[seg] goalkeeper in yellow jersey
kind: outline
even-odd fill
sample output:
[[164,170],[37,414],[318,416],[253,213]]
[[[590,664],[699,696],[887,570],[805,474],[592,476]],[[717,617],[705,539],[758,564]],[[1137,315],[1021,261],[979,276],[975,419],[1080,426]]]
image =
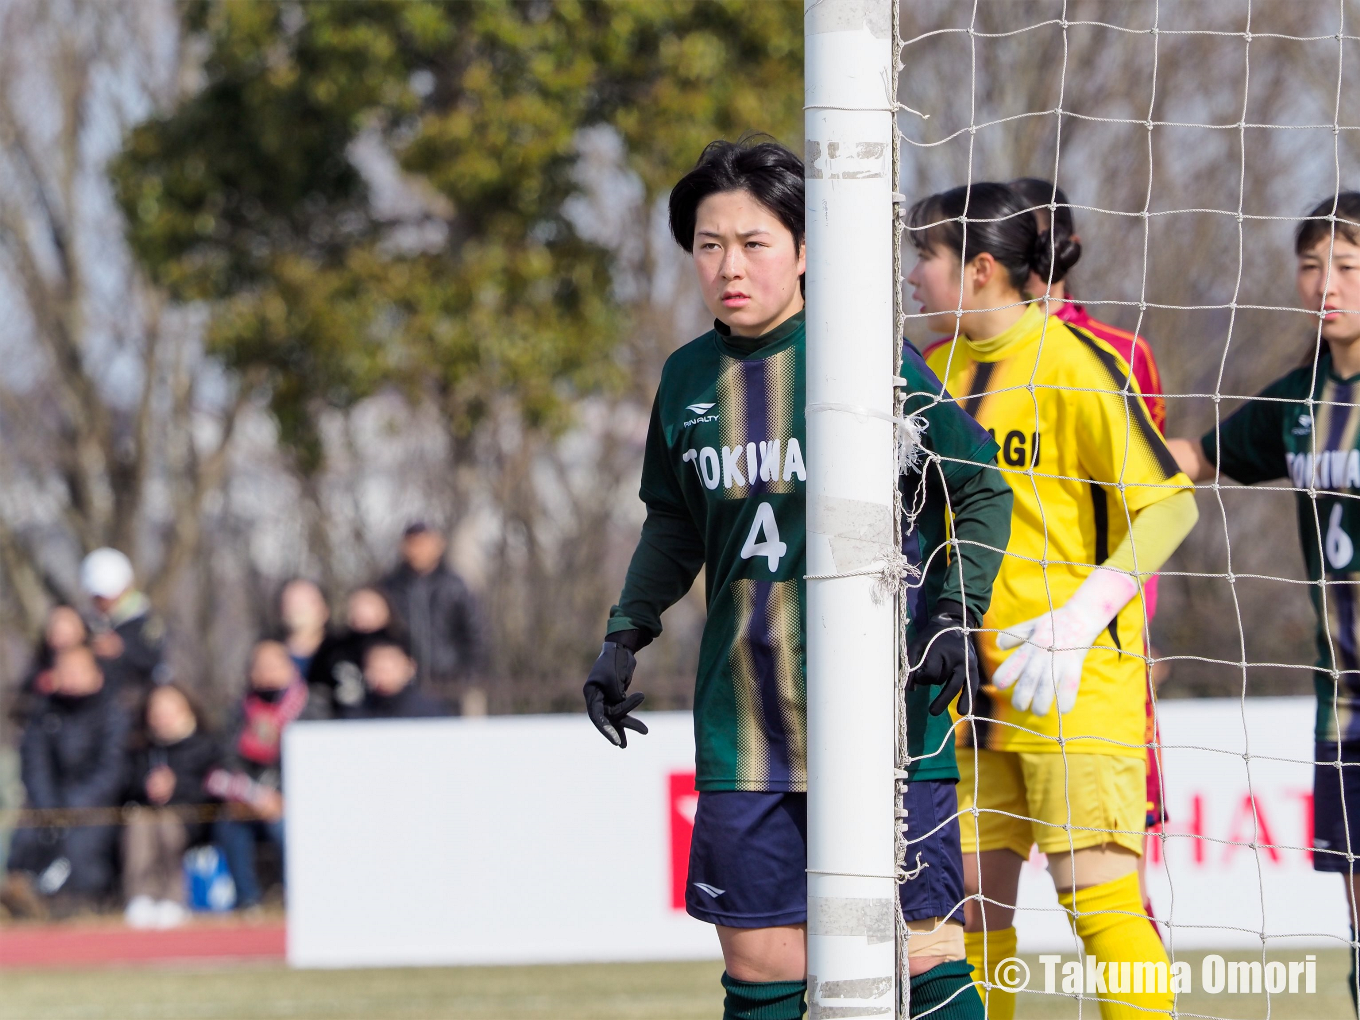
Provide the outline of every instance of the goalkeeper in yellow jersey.
[[[1015,954],[1014,908],[1019,873],[1033,842],[1046,854],[1059,898],[1084,944],[1103,1018],[1148,1017],[1171,1009],[1165,950],[1144,911],[1136,868],[1144,842],[1146,649],[1141,583],[1158,570],[1198,518],[1190,483],[1165,447],[1124,359],[1102,339],[1045,314],[1021,294],[1032,271],[1044,280],[1059,276],[1076,255],[1071,241],[1040,232],[1028,204],[1005,184],[981,183],[932,196],[914,205],[908,224],[919,257],[908,279],[928,329],[952,336],[927,351],[927,361],[948,390],[993,435],[1002,452],[997,465],[1015,493],[1011,538],[977,642],[986,683],[976,716],[960,728],[974,748],[958,755],[966,890],[983,898],[970,901],[966,928],[969,959],[989,982],[999,962]],[[1015,995],[993,988],[986,992],[988,1017],[1013,1017]],[[1138,975],[1137,990],[1124,985],[1125,974]]]

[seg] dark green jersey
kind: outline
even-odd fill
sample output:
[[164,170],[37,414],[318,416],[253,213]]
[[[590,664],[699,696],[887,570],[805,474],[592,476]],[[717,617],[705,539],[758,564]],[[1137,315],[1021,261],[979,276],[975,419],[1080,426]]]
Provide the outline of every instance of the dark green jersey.
[[[1288,477],[1295,489],[1298,528],[1317,620],[1316,640],[1318,655],[1314,677],[1318,700],[1316,739],[1320,741],[1360,740],[1360,611],[1357,607],[1357,587],[1360,583],[1360,503],[1360,402],[1360,376],[1342,380],[1333,374],[1329,352],[1322,355],[1316,367],[1300,367],[1270,385],[1220,424],[1218,439],[1212,430],[1201,439],[1206,457],[1230,478],[1247,485]],[[1334,681],[1331,670],[1339,671],[1339,679]]]
[[633,628],[660,633],[660,612],[683,595],[702,566],[705,570],[707,618],[701,642],[694,706],[698,790],[798,791],[806,789],[805,604],[804,318],[801,312],[767,335],[752,353],[715,329],[679,349],[667,360],[654,403],[645,450],[641,494],[649,515],[619,603],[610,615],[609,632]]
[[[805,576],[805,317],[800,313],[763,337],[747,342],[716,329],[684,346],[668,359],[654,403],[644,459],[641,495],[649,513],[618,604],[612,611],[608,632],[637,629],[654,636],[661,631],[660,614],[686,592],[700,569],[704,568],[708,614],[701,643],[695,695],[696,779],[698,790],[799,791],[806,790]],[[970,420],[949,403],[928,409],[927,442],[940,443],[955,428],[966,429],[973,442],[948,447],[972,453],[979,447]],[[981,616],[995,568],[975,582],[965,558],[966,601]],[[940,591],[951,591],[946,570],[932,566],[926,577],[941,576]],[[944,535],[943,517],[937,529],[917,532]]]
[[[940,598],[963,603],[979,622],[990,605],[992,582],[999,569],[1009,536],[1013,493],[994,465],[999,448],[987,431],[953,401],[915,347],[908,342],[903,347],[902,375],[907,385],[906,414],[918,414],[927,422],[921,444],[932,456],[900,478],[905,513],[903,551],[917,573],[908,583],[909,634],[926,617]],[[948,712],[933,717],[927,709],[938,689],[912,688],[907,697],[909,779],[958,779],[951,717]],[[948,545],[951,527],[959,542],[955,548]]]

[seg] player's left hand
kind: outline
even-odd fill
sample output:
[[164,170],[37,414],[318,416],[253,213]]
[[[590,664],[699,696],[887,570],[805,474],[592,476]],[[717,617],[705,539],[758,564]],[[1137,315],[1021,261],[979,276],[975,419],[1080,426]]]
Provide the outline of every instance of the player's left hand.
[[966,716],[972,712],[980,682],[980,673],[975,648],[965,629],[965,609],[960,603],[950,600],[940,600],[935,611],[909,645],[909,687],[943,685],[943,690],[932,700],[929,710],[931,715],[942,715],[954,699],[958,696],[958,712]]
[[1095,570],[1064,605],[1027,621],[1005,628],[997,637],[997,647],[1002,650],[1017,649],[995,672],[991,681],[1000,691],[1015,686],[1010,703],[1019,710],[1046,716],[1056,698],[1060,715],[1071,711],[1076,702],[1085,658],[1101,633],[1138,591],[1137,582],[1128,574],[1102,567]]

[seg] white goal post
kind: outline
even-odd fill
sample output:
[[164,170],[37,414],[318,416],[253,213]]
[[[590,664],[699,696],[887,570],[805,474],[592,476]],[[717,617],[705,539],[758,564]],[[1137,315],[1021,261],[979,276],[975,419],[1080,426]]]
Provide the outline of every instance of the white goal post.
[[897,885],[895,875],[896,591],[883,580],[898,557],[894,516],[896,472],[893,381],[896,375],[893,240],[894,145],[893,0],[805,0],[805,117],[807,193],[807,458],[808,994],[810,1016],[893,1016],[897,989]]

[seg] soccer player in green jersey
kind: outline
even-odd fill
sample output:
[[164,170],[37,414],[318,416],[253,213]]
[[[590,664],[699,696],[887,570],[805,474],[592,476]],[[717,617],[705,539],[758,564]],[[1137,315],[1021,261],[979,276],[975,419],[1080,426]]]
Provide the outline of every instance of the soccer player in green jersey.
[[[704,569],[708,615],[701,642],[695,693],[696,781],[699,792],[687,886],[687,910],[716,926],[726,966],[725,1019],[796,1020],[806,1012],[806,875],[805,492],[804,167],[796,155],[776,143],[712,143],[670,196],[670,225],[675,240],[692,256],[703,300],[715,318],[714,328],[675,352],[667,361],[652,410],[640,488],[648,512],[619,602],[610,613],[605,644],[584,688],[587,712],[603,735],[620,747],[647,727],[632,715],[644,696],[628,692],[639,650],[661,633],[661,612],[681,598]],[[1012,493],[994,468],[997,447],[990,437],[948,399],[913,347],[905,346],[903,367],[913,411],[925,420],[923,464],[901,478],[914,514],[903,551],[917,569],[911,596],[910,752],[914,757],[906,805],[913,863],[914,878],[901,886],[903,914],[912,925],[911,1007],[941,1020],[983,1017],[963,948],[961,859],[954,789],[957,779],[948,706],[957,695],[968,712],[979,673],[965,629],[981,620],[1009,533]]]
[[[1297,286],[1302,308],[1322,321],[1311,328],[1319,343],[1302,365],[1272,383],[1196,442],[1180,438],[1167,443],[1183,470],[1195,481],[1210,481],[1218,473],[1246,485],[1288,477],[1296,494],[1298,527],[1317,620],[1314,682],[1317,695],[1313,813],[1313,869],[1344,874],[1354,942],[1359,877],[1352,854],[1360,853],[1360,609],[1356,590],[1360,579],[1360,443],[1360,192],[1344,192],[1318,203],[1296,232]],[[1349,985],[1353,1000],[1358,995],[1354,951]]]

